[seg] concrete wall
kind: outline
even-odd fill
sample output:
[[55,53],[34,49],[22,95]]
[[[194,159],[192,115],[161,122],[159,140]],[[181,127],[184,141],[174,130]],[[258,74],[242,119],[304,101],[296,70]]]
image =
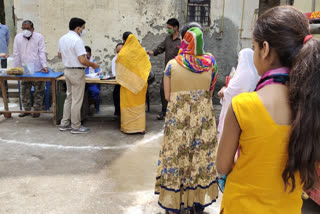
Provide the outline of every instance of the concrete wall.
[[[294,6],[301,10],[302,12],[306,13],[308,12],[312,12],[312,4],[313,0],[295,0],[294,2]],[[318,11],[320,10],[320,0],[315,0],[315,10]]]
[[[229,74],[232,67],[236,67],[237,63],[237,58],[239,50],[243,48],[252,47],[252,32],[257,16],[255,12],[259,7],[258,1],[252,0],[240,0],[236,1],[232,0],[225,0],[224,16],[222,16],[223,4],[216,8],[219,11],[211,10],[212,14],[219,13],[218,17],[214,18],[213,26],[205,30],[205,38],[209,52],[211,52],[215,55],[218,64],[219,76],[216,87],[216,92],[225,84],[225,76]],[[212,5],[216,2],[224,3],[222,1],[212,1]],[[218,101],[217,96],[214,102]]]
[[[121,42],[122,33],[126,31],[130,31],[134,33],[146,49],[150,50],[157,46],[166,37],[166,20],[172,17],[176,17],[180,22],[182,27],[186,21],[186,16],[187,0],[165,0],[161,1],[155,0],[83,0],[79,1],[75,0],[14,0],[17,25],[17,31],[20,32],[21,22],[26,19],[30,19],[34,22],[36,31],[42,33],[46,40],[48,61],[51,67],[60,72],[63,68],[61,63],[56,56],[58,48],[58,41],[61,36],[68,32],[68,23],[71,17],[80,17],[86,20],[87,35],[84,38],[85,44],[91,46],[93,54],[100,64],[103,70],[110,71],[111,65],[111,60],[115,54],[114,49],[116,43]],[[206,48],[210,52],[214,54],[217,60],[219,69],[219,77],[216,90],[217,92],[224,83],[225,77],[230,72],[231,68],[237,64],[237,55],[240,49],[252,46],[251,35],[257,15],[256,11],[259,7],[259,2],[255,0],[212,0],[210,13],[211,23],[211,27],[204,27]],[[156,82],[151,85],[151,104],[159,103],[159,87],[161,75],[164,67],[164,55],[151,58],[153,69],[156,74]],[[111,102],[111,88],[105,88],[103,93],[105,102]]]

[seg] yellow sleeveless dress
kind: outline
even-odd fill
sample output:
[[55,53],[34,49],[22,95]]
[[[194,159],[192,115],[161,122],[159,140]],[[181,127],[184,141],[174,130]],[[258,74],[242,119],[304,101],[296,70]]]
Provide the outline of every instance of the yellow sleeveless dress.
[[237,96],[232,100],[232,106],[236,117],[241,129],[241,133],[239,141],[240,155],[232,171],[228,176],[221,206],[221,213],[226,214],[301,214],[302,201],[301,197],[302,191],[302,187],[300,177],[298,173],[295,175],[296,183],[296,187],[294,191],[290,192],[291,188],[290,185],[286,192],[282,178],[282,173],[285,167],[288,156],[287,148],[290,126],[276,124],[265,108],[255,91],[250,93],[244,93]]

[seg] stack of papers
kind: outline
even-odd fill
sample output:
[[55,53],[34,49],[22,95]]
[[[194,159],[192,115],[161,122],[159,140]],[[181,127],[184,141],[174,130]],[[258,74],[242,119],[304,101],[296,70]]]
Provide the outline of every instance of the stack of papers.
[[84,75],[89,78],[94,78],[98,77],[98,73],[92,73]]

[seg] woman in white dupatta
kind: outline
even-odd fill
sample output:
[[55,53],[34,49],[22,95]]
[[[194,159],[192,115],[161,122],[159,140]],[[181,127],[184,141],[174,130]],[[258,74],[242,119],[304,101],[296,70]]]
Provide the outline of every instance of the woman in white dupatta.
[[246,92],[250,92],[254,91],[258,82],[259,78],[260,78],[254,65],[253,58],[253,49],[247,48],[240,51],[238,59],[238,65],[236,71],[234,75],[231,79],[227,87],[223,87],[218,93],[222,107],[220,115],[218,128],[219,136],[219,140],[222,133],[224,124],[224,120],[228,107],[231,102],[233,97],[241,93]]

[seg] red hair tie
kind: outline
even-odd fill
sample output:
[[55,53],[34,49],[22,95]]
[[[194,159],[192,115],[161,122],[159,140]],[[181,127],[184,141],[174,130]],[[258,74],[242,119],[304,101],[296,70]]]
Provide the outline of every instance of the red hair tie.
[[308,42],[312,37],[313,39],[313,35],[307,35],[304,39],[304,43],[303,41],[304,44]]

